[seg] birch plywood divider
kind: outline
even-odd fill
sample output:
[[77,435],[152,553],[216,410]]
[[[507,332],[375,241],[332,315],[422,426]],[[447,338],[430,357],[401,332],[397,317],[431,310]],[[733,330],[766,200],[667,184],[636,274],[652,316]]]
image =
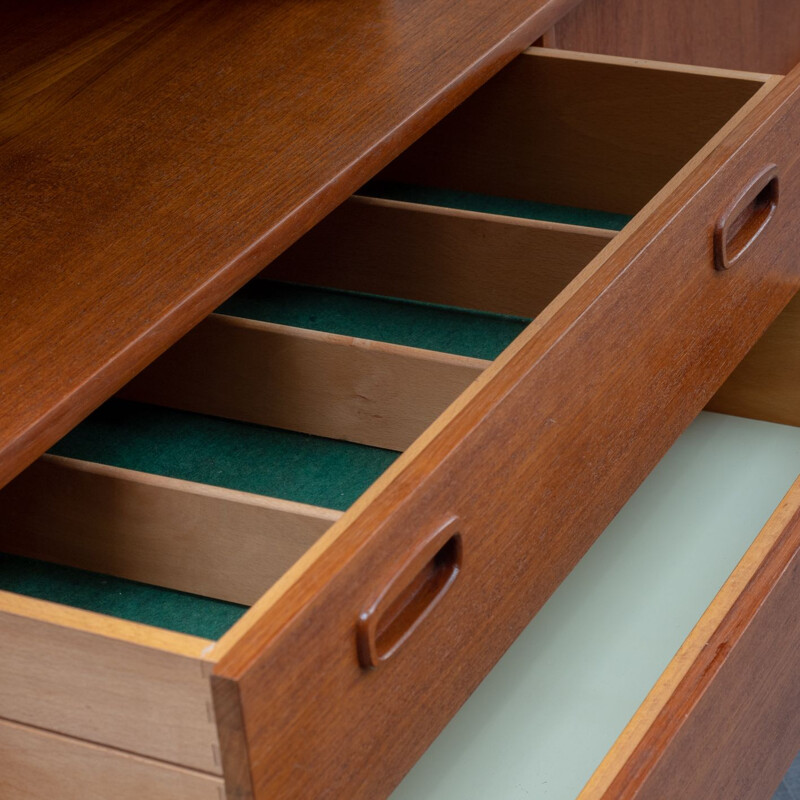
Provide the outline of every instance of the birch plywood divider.
[[213,314],[122,390],[122,397],[395,450],[404,450],[490,363],[460,356]]
[[[390,291],[417,301],[482,307],[480,291],[459,288],[481,273],[482,254],[466,257],[459,241],[503,241],[502,290],[487,296],[487,308],[538,316],[495,362],[214,314],[125,390],[128,396],[199,412],[399,449],[405,452],[341,517],[336,510],[72,459],[45,457],[0,495],[8,550],[254,605],[219,641],[114,620],[105,634],[103,616],[9,595],[0,597],[3,625],[27,645],[1,666],[0,717],[16,725],[35,727],[192,771],[191,780],[210,789],[221,775],[230,798],[338,795],[375,798],[389,792],[790,298],[799,281],[787,253],[800,203],[795,145],[784,133],[797,122],[796,75],[784,83],[758,76],[530,51],[386,171],[394,181],[439,182],[447,188],[633,214],[655,194],[623,233],[507,219],[503,215],[413,207],[397,201],[354,200],[306,246],[301,245],[275,268],[277,274],[363,292]],[[715,222],[765,160],[778,166],[783,195],[771,221],[735,270],[714,271],[711,233]],[[367,258],[321,282],[318,261],[332,241],[344,260],[357,223],[374,220],[367,256],[379,255],[380,231],[418,232],[432,247],[416,248],[401,236],[381,281],[371,278]],[[371,611],[381,617],[373,631],[379,667],[364,670],[355,632]],[[254,263],[249,257],[194,309],[232,287]],[[48,508],[37,507],[36,498],[55,474],[59,483]],[[58,702],[44,705],[31,690],[55,683]],[[589,159],[586,126],[609,151]],[[607,182],[605,169],[631,169],[631,181]],[[438,276],[438,264],[448,279],[423,287],[425,271]],[[164,717],[163,731],[150,735],[147,721]],[[526,269],[526,248],[537,248],[533,269]],[[414,265],[403,275],[401,255]]]
[[0,546],[4,552],[53,561],[85,569],[244,604],[252,604],[340,516],[340,512],[268,497],[63,457],[45,456],[0,492],[0,514],[3,524]]
[[537,315],[613,237],[614,231],[531,220],[368,197],[352,197],[266,269],[262,277],[312,283],[337,288],[528,317]]

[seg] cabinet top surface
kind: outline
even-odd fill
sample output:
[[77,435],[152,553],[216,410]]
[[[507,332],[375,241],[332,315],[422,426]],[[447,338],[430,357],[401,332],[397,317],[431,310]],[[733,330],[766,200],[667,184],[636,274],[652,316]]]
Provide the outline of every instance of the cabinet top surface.
[[3,186],[0,341],[0,485],[9,479],[503,65],[560,17],[576,0],[325,0],[286,2],[203,0],[85,0],[67,3],[37,2],[0,5],[0,164]]

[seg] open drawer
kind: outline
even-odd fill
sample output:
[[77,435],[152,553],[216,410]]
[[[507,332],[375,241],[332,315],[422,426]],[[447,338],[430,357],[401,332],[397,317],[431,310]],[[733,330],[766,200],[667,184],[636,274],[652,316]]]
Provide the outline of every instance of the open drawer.
[[535,50],[521,56],[349,201],[186,337],[0,494],[5,591],[0,599],[0,631],[14,644],[0,664],[0,746],[10,795],[39,798],[80,786],[80,797],[369,797],[388,795],[800,286],[791,251],[800,192],[794,131],[800,118],[796,80]]
[[798,656],[798,553],[800,529],[800,428],[705,411],[693,422],[393,794],[393,800],[477,800],[485,797],[596,800],[600,798],[770,798],[800,746]]

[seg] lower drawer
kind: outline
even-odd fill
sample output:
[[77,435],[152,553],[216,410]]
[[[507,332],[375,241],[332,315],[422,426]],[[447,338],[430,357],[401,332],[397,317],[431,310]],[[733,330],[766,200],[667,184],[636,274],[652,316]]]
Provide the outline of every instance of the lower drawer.
[[800,477],[800,428],[705,412],[691,425],[398,788],[393,800],[477,800],[488,797],[564,800],[608,798],[770,798],[800,745]]
[[[576,564],[652,468],[797,289],[798,277],[788,253],[800,207],[796,147],[788,134],[798,117],[797,76],[787,79],[529,51],[416,145],[360,196],[352,199],[266,271],[294,286],[255,280],[148,369],[0,495],[6,588],[0,595],[0,633],[14,643],[0,663],[0,714],[6,735],[75,754],[70,780],[92,785],[87,765],[98,758],[109,783],[94,790],[102,798],[131,761],[151,796],[173,798],[225,793],[229,798],[385,797]],[[13,764],[0,777],[16,790],[29,762],[9,748]],[[60,777],[42,767],[28,794],[45,796]],[[341,310],[348,301],[373,309],[365,337],[362,315]],[[531,218],[548,209],[559,218]]]

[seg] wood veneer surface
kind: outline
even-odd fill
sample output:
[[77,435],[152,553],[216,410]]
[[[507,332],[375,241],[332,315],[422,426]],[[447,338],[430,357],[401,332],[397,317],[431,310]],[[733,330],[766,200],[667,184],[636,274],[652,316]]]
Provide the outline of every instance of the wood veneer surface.
[[0,13],[0,97],[0,175],[3,183],[1,295],[5,301],[0,326],[3,416],[0,420],[0,485],[10,478],[354,190],[575,5],[575,0],[442,0],[413,4],[327,0],[311,3],[230,3],[219,0],[55,3],[40,1],[17,6],[6,4]]
[[544,38],[545,46],[590,52],[718,67],[786,74],[800,59],[800,5],[794,0],[631,0],[585,0],[576,9],[562,19]]

